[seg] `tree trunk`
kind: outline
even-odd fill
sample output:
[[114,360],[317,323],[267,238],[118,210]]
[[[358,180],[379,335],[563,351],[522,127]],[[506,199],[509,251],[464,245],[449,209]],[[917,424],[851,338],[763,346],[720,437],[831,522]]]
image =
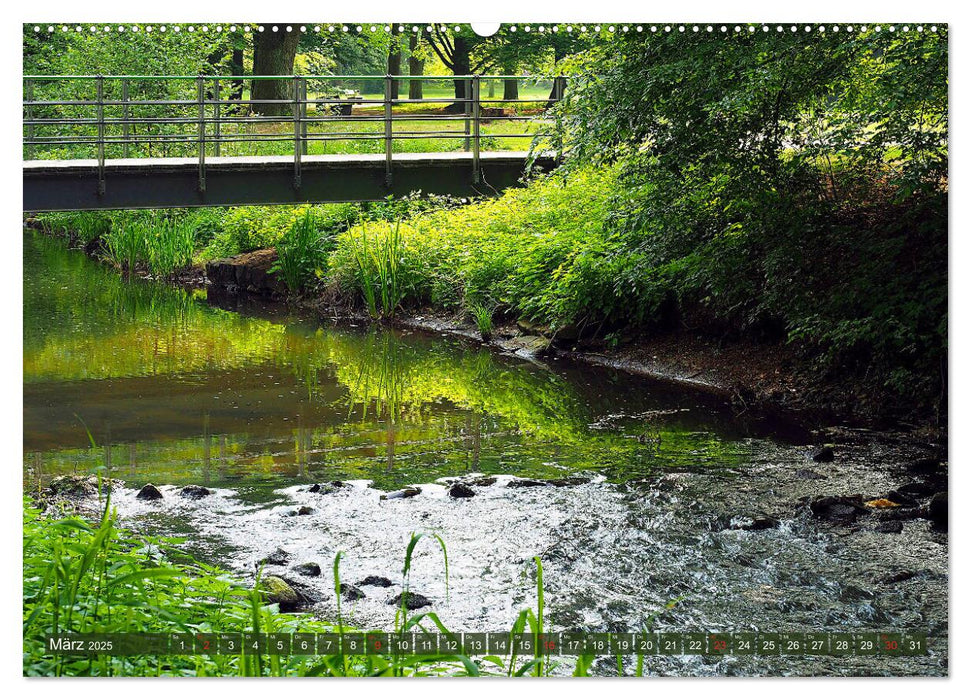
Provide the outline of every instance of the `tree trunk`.
[[[454,36],[454,50],[452,70],[454,75],[468,76],[471,72],[471,47],[463,36]],[[466,88],[468,84],[468,80],[462,79],[460,80],[454,80],[454,92],[456,100],[464,100],[466,97]],[[456,103],[461,107],[465,103]],[[464,108],[457,110],[464,111]]]
[[502,82],[504,83],[503,98],[505,100],[519,100],[519,81],[515,79],[506,79]]
[[[560,63],[567,55],[567,53],[564,47],[557,43],[558,44],[554,44],[554,73],[558,72]],[[547,101],[547,108],[551,108],[556,104],[557,90],[557,84],[558,78],[554,78],[554,83]]]
[[[389,50],[387,65],[387,74],[396,76],[401,74],[401,53],[400,46],[397,39],[395,38]],[[399,80],[391,80],[391,99],[398,99],[400,89]]]
[[[413,32],[409,40],[409,49],[410,53],[408,61],[409,69],[409,75],[415,76],[419,76],[423,75],[425,62],[415,56],[419,43],[419,35]],[[409,99],[423,99],[423,80],[411,80],[409,83]]]
[[[245,70],[244,65],[244,53],[242,49],[234,49],[232,52],[230,67],[232,75],[237,76],[242,76]],[[244,82],[241,78],[237,80],[232,80],[228,98],[229,99],[237,102],[242,100],[244,89]]]
[[[565,93],[566,83],[564,78],[555,76],[551,92],[548,98],[546,108],[549,109],[555,105],[557,101],[558,82],[562,85],[564,95]],[[561,93],[560,98],[564,97]]]
[[[298,32],[277,32],[265,31],[260,33],[254,33],[254,50],[253,75],[292,75],[298,42],[300,36]],[[253,105],[253,111],[266,116],[282,116],[292,113],[292,107],[288,104],[259,103],[260,100],[292,100],[292,86],[289,80],[252,80],[251,99],[257,103]]]

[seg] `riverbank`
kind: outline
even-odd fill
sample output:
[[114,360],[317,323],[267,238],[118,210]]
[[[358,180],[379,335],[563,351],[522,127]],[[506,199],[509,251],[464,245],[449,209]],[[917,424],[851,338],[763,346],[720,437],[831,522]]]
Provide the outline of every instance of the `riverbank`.
[[[194,289],[207,288],[214,304],[229,308],[247,304],[247,298],[257,299],[260,304],[295,307],[339,323],[372,323],[376,315],[385,324],[437,334],[448,334],[504,352],[539,361],[554,356],[690,386],[730,401],[738,413],[777,416],[812,429],[835,424],[914,433],[933,443],[947,441],[946,395],[932,401],[911,397],[890,388],[884,380],[867,372],[845,371],[820,358],[821,350],[799,340],[783,342],[776,332],[742,333],[697,316],[643,325],[577,326],[569,323],[553,326],[530,322],[493,305],[464,302],[457,310],[405,300],[405,286],[395,293],[401,296],[393,313],[385,313],[374,298],[366,309],[367,290],[361,287],[366,276],[344,248],[362,243],[348,234],[336,234],[339,242],[332,269],[323,280],[310,273],[308,286],[293,294],[280,271],[280,260],[275,248],[265,248],[195,264],[166,274],[152,273],[147,266],[133,266],[134,274]],[[92,233],[59,232],[94,258],[103,257],[101,238]],[[296,214],[285,212],[276,216],[292,237],[303,229]],[[418,259],[395,237],[396,250],[414,267]],[[443,293],[428,289],[406,292],[417,299]],[[378,247],[368,253],[366,232],[364,257],[377,259],[387,253]],[[254,226],[253,213],[238,214],[242,226]],[[262,221],[260,233],[249,236],[257,240],[272,238]],[[31,219],[29,224],[50,231],[41,221]],[[373,245],[379,246],[380,236],[375,234]]]

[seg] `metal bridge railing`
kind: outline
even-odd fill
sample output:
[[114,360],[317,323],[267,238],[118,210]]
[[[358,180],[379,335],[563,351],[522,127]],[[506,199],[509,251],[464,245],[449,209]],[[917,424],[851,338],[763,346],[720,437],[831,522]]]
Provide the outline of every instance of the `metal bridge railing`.
[[[498,75],[424,76],[396,75],[374,76],[30,76],[24,76],[24,158],[71,160],[93,156],[97,163],[100,195],[104,193],[106,160],[113,158],[197,156],[200,192],[206,189],[206,159],[238,152],[240,144],[254,144],[259,155],[285,155],[293,157],[294,187],[300,189],[302,158],[310,154],[312,144],[321,143],[323,152],[334,142],[360,142],[364,152],[384,152],[386,183],[392,182],[395,144],[424,139],[457,139],[471,156],[473,182],[480,182],[483,145],[494,145],[502,139],[530,139],[532,147],[555,135],[536,129],[552,122],[547,108],[564,97],[566,78]],[[482,87],[513,80],[543,88],[542,97],[506,99],[482,94]],[[400,97],[416,81],[426,89],[443,83],[452,94],[415,97]],[[261,81],[276,81],[273,98],[246,96],[246,85],[254,86]],[[482,128],[493,124],[520,123],[526,127],[520,132]],[[341,86],[357,84],[381,90],[361,90],[361,95],[338,91]],[[421,109],[421,105],[438,105],[438,110]],[[419,128],[424,123],[433,124],[429,131]]]

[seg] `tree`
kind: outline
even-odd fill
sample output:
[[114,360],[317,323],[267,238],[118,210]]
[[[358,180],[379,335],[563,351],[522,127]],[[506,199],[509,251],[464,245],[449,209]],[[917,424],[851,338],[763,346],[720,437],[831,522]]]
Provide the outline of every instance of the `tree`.
[[[512,32],[510,28],[504,27],[480,46],[475,55],[485,66],[494,67],[506,75],[512,75],[524,70],[549,74],[557,72],[562,61],[572,55],[577,54],[597,43],[611,40],[593,33],[567,32],[562,28],[541,32]],[[519,98],[519,79],[505,79],[503,83],[503,99],[514,100]],[[555,98],[555,85],[549,96],[549,102]]]
[[[396,76],[401,74],[401,61],[402,57],[400,37],[400,27],[393,25],[388,47],[387,74]],[[391,82],[391,99],[398,99],[399,95],[399,80],[393,79]]]
[[[409,75],[414,76],[423,76],[425,60],[419,55],[420,47],[420,34],[417,32],[412,32],[409,41],[409,56],[408,60],[409,70]],[[409,80],[409,99],[422,99],[423,95],[423,80]]]
[[[435,25],[427,35],[429,45],[445,66],[449,70],[456,76],[466,76],[479,72],[486,64],[488,59],[473,61],[472,53],[475,48],[485,42],[485,38],[476,34],[469,29],[455,33]],[[454,84],[454,94],[456,100],[464,100],[471,96],[467,94],[468,79],[455,79]],[[449,108],[455,111],[465,111],[465,103],[458,102]]]
[[[253,31],[253,76],[278,75],[289,75],[293,73],[294,61],[300,39],[300,33],[295,31],[285,31],[285,25],[277,25],[280,31],[271,31],[271,25],[267,25],[265,31]],[[293,96],[290,81],[282,80],[265,80],[253,79],[250,98],[255,102],[254,111],[267,116],[279,116],[289,114],[292,108],[287,104],[267,102],[260,103],[261,100],[290,100]]]

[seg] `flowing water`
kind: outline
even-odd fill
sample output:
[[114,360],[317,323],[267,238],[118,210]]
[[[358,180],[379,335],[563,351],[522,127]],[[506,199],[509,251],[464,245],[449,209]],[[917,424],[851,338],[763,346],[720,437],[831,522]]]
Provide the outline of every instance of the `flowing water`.
[[[331,563],[342,550],[342,580],[354,583],[372,574],[392,579],[392,588],[361,586],[367,596],[341,610],[359,627],[389,629],[396,609],[386,602],[400,589],[403,553],[412,532],[438,533],[448,546],[448,587],[441,551],[430,537],[418,545],[410,588],[427,596],[447,627],[459,631],[508,630],[521,609],[536,605],[534,555],[544,561],[547,625],[554,630],[619,631],[910,631],[930,634],[930,654],[920,657],[651,657],[647,669],[661,674],[946,674],[947,670],[947,535],[930,530],[927,520],[909,520],[900,534],[880,534],[868,520],[853,527],[827,525],[811,517],[799,499],[824,494],[882,494],[905,479],[899,465],[921,453],[914,447],[862,437],[839,445],[835,464],[814,465],[804,436],[784,426],[740,419],[710,397],[628,375],[577,365],[543,365],[495,353],[455,339],[380,329],[341,327],[275,311],[242,314],[213,307],[202,293],[128,280],[60,244],[28,232],[24,240],[24,484],[38,490],[53,476],[102,469],[127,485],[114,498],[124,525],[140,531],[184,536],[192,554],[252,579],[257,562],[279,546],[292,555],[287,566],[266,566],[320,592],[319,616],[333,615]],[[450,498],[446,488],[453,480],[472,481],[486,475],[472,498]],[[185,484],[205,484],[214,494],[198,501],[179,497]],[[134,494],[145,482],[162,486],[160,502],[139,501]],[[585,478],[521,489],[507,485],[513,479],[557,480],[577,476]],[[305,562],[319,563],[323,576],[306,579],[290,569]],[[379,496],[415,484],[422,492],[413,498],[382,500]],[[752,517],[778,517],[779,527],[744,529]],[[313,494],[307,486],[336,480],[345,486]],[[887,582],[904,571],[907,580]]]

